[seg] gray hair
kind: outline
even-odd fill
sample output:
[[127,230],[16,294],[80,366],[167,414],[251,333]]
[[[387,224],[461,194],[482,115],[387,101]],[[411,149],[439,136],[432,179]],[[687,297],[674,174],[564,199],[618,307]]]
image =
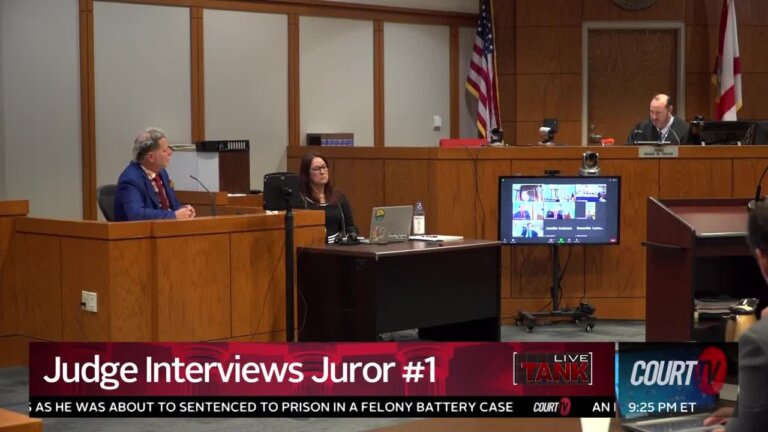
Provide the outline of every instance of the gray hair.
[[149,127],[137,135],[133,144],[133,154],[134,160],[139,162],[150,152],[159,148],[159,141],[166,137],[166,134],[162,129],[154,127]]

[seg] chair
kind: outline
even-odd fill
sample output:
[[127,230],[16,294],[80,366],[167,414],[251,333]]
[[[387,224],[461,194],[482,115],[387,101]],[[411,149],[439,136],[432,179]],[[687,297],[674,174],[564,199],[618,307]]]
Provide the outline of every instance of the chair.
[[113,184],[109,184],[107,185],[103,185],[97,188],[97,199],[98,205],[103,215],[107,221],[112,222],[115,220],[114,213],[115,197],[117,185]]

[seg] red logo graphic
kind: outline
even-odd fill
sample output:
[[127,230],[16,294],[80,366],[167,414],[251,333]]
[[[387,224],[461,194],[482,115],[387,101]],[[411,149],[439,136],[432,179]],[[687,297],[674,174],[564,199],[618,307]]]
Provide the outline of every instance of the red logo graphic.
[[514,353],[513,378],[514,384],[541,385],[588,385],[592,383],[592,352],[581,352],[577,353]]
[[571,402],[569,398],[568,397],[565,397],[561,398],[560,403],[559,414],[564,417],[569,415],[571,408]]
[[717,347],[708,347],[701,352],[698,359],[698,363],[695,369],[695,374],[699,379],[699,388],[703,393],[711,395],[719,394],[723,386],[727,373],[727,360],[723,351]]

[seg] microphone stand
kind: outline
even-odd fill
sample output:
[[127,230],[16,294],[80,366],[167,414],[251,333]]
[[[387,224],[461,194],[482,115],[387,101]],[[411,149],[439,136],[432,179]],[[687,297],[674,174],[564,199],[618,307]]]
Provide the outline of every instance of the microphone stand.
[[294,215],[292,209],[292,201],[293,191],[288,188],[283,188],[283,197],[285,202],[286,210],[284,221],[285,228],[285,276],[286,280],[285,291],[285,308],[286,342],[294,342],[294,259],[293,255],[294,241],[294,228],[293,223]]
[[[585,332],[591,332],[595,325],[594,307],[586,303],[580,303],[578,308],[564,310],[560,309],[560,297],[562,290],[560,281],[563,272],[560,268],[560,245],[557,243],[550,245],[552,270],[551,300],[552,308],[550,312],[537,312],[519,311],[515,321],[516,326],[525,325],[527,333],[532,333],[536,325],[538,325],[538,318],[549,318],[555,320],[568,320],[578,324],[586,321]],[[558,170],[546,170],[545,173],[550,177],[556,177],[559,172]]]
[[768,171],[768,166],[766,166],[761,175],[756,187],[755,196],[754,200],[750,201],[747,206],[749,211],[755,210],[757,206],[763,199],[761,195],[761,188],[763,180],[765,176]]
[[216,201],[215,196],[198,178],[193,175],[189,176],[194,180],[210,195],[211,199],[212,217],[216,217],[217,214],[216,209]]
[[672,132],[673,136],[674,135],[678,142],[678,145],[683,145],[683,144],[680,139],[680,138],[676,133],[672,127],[671,124],[669,129],[671,133]]

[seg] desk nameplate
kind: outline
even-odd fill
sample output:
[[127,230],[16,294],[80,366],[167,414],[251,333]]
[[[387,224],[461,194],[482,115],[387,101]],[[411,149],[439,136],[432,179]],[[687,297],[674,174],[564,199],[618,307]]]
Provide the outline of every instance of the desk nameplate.
[[672,146],[659,146],[643,145],[638,147],[638,158],[677,158],[679,155],[679,146],[676,145]]

